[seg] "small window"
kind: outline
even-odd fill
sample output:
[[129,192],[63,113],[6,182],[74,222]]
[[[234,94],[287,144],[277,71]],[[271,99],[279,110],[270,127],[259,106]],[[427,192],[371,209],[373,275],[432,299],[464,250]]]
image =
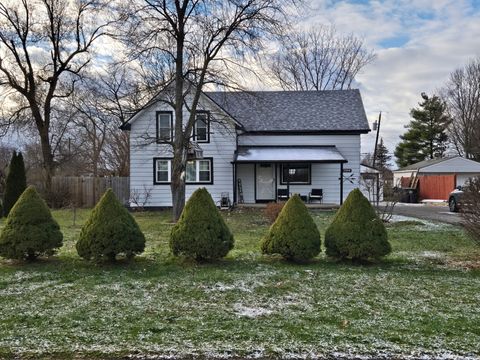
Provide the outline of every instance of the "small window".
[[173,136],[173,129],[172,112],[158,112],[157,115],[157,142],[167,142],[172,140]]
[[158,183],[166,183],[170,182],[171,176],[170,171],[171,165],[171,161],[166,159],[157,159],[155,163],[156,165],[155,178],[155,182]]
[[281,178],[281,183],[284,184],[311,184],[310,173],[310,164],[302,163],[296,164],[282,164],[281,171],[282,169]]
[[194,135],[193,137],[195,142],[209,142],[209,120],[208,113],[197,113],[196,118],[196,120],[194,126]]

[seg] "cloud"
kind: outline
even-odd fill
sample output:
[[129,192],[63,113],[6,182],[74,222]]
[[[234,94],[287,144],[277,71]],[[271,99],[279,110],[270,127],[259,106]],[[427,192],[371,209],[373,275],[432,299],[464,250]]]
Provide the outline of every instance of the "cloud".
[[[376,50],[377,59],[358,76],[358,85],[361,90],[369,121],[373,122],[378,116],[379,110],[383,111],[381,136],[392,153],[399,140],[399,135],[404,132],[404,126],[410,121],[409,110],[419,104],[421,91],[431,94],[443,86],[452,70],[466,63],[469,59],[480,55],[480,7],[474,1],[458,1],[442,0],[433,2],[428,0],[392,1],[341,1],[311,0],[305,14],[302,26],[318,24],[335,24],[337,31],[354,34],[365,39],[366,44]],[[371,133],[362,138],[362,152],[373,152],[375,134]]]

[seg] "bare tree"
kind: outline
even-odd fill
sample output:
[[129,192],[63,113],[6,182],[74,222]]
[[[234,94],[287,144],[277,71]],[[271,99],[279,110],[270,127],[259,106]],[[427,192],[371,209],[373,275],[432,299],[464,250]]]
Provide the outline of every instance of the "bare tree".
[[468,63],[465,67],[455,70],[450,76],[450,78],[443,92],[452,121],[449,128],[450,136],[457,151],[461,155],[467,158],[480,161],[480,58],[476,58]]
[[8,0],[0,2],[0,86],[6,91],[10,98],[9,114],[5,120],[6,125],[22,120],[36,129],[40,140],[47,193],[51,191],[51,183],[55,168],[54,151],[51,141],[51,132],[56,120],[54,114],[58,101],[69,97],[75,91],[75,85],[91,58],[91,49],[98,38],[105,34],[110,23],[103,20],[106,16],[104,10],[109,3],[102,0]]
[[129,171],[129,140],[128,133],[121,131],[120,127],[139,106],[138,101],[138,91],[135,83],[132,79],[132,75],[123,65],[113,64],[99,73],[89,73],[79,85],[75,94],[66,101],[68,107],[74,110],[73,121],[75,125],[76,138],[81,140],[80,150],[81,155],[88,162],[86,167],[93,176],[98,176],[99,172],[127,176]]
[[461,215],[463,220],[463,224],[467,232],[476,243],[480,246],[480,177],[476,177],[471,179],[467,184],[464,192],[462,202]]
[[[173,153],[171,183],[173,210],[173,217],[176,221],[182,212],[185,201],[185,172],[188,150],[191,145],[192,131],[201,94],[207,84],[231,85],[233,80],[227,76],[231,68],[241,66],[242,60],[246,53],[255,54],[262,46],[262,41],[271,34],[278,33],[285,23],[284,6],[293,1],[285,0],[174,0],[170,1],[156,0],[138,0],[135,7],[131,3],[126,10],[130,13],[131,25],[129,35],[129,44],[136,59],[157,59],[165,84],[170,83],[167,88],[169,96],[164,96],[163,100],[174,109],[175,122],[173,139],[168,143]],[[184,115],[184,110],[188,111],[189,115]]]
[[303,31],[296,31],[282,37],[278,49],[267,61],[266,66],[274,81],[285,90],[312,90],[349,89],[356,77],[365,66],[372,62],[375,57],[372,51],[367,50],[363,41],[352,34],[345,36],[339,35],[333,26],[323,26],[319,25]]

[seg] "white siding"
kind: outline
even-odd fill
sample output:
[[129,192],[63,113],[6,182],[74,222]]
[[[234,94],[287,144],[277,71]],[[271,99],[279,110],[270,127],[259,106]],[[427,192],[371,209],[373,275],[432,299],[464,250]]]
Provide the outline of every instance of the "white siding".
[[[130,136],[131,140],[130,185],[131,193],[135,190],[142,192],[146,189],[151,190],[151,197],[146,206],[171,206],[172,204],[170,184],[154,185],[154,170],[153,157],[171,157],[172,153],[168,145],[158,144],[153,140],[156,135],[156,112],[163,110],[173,111],[173,109],[164,103],[158,102],[141,112],[132,124]],[[213,157],[213,184],[191,184],[186,186],[186,199],[199,187],[205,187],[211,194],[215,202],[219,201],[222,192],[228,192],[231,200],[233,200],[233,168],[232,164],[234,152],[236,148],[236,136],[233,124],[225,121],[211,122],[210,131],[210,143],[203,143],[199,144],[203,150],[204,157]],[[203,109],[208,109],[209,104],[207,100],[203,100]],[[189,112],[185,111],[184,116],[188,116]]]
[[474,178],[480,176],[480,173],[463,173],[461,174],[457,174],[456,181],[456,186],[461,186],[465,185],[468,180],[472,178]]
[[[346,179],[344,181],[344,199],[348,196],[349,192],[355,188],[359,187],[360,167],[360,135],[242,135],[238,137],[239,146],[272,145],[286,146],[289,145],[334,145],[345,158],[348,162],[344,164],[344,168],[348,169],[352,169],[352,172],[344,174],[346,178],[351,178],[352,182]],[[306,196],[313,188],[322,188],[324,193],[324,203],[339,203],[340,199],[340,185],[339,181],[340,173],[340,164],[334,163],[312,163],[311,185],[291,185],[289,190],[293,193],[299,193]],[[285,189],[286,185],[280,185],[280,179],[278,175],[278,187]],[[243,185],[244,195],[247,190],[245,185]],[[246,172],[242,168],[242,176]],[[247,202],[246,196],[244,201]]]

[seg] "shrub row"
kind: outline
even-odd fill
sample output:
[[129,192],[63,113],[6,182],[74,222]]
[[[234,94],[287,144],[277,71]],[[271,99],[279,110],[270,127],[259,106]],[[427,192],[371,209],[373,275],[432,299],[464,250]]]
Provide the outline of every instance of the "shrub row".
[[[77,252],[84,259],[96,261],[108,260],[113,261],[120,255],[130,258],[144,251],[145,245],[145,238],[134,218],[109,189],[101,198],[83,227],[76,245]],[[326,255],[340,259],[377,259],[391,252],[385,227],[366,198],[357,190],[352,191],[327,230],[325,237]],[[206,189],[202,188],[195,191],[187,202],[179,220],[172,228],[169,243],[172,253],[176,256],[182,256],[201,261],[218,259],[227,255],[234,245],[234,238]],[[15,259],[32,260],[41,255],[50,255],[62,245],[62,234],[47,205],[40,197],[33,187],[28,187],[11,210],[0,238],[0,256]],[[308,260],[318,255],[321,250],[320,233],[308,210],[298,195],[294,195],[285,205],[261,242],[261,249],[263,254],[279,254],[287,260],[299,262]]]

